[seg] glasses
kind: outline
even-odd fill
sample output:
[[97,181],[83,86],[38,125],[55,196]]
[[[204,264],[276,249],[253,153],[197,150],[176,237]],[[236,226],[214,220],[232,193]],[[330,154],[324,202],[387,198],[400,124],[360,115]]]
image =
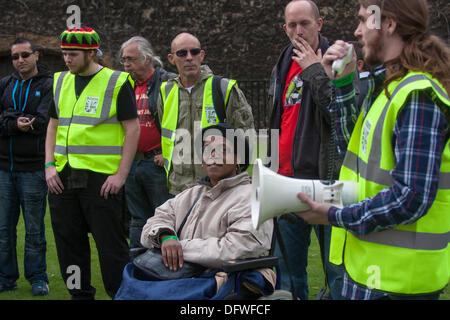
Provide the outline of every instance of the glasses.
[[34,52],[34,51],[32,52],[22,52],[19,54],[15,54],[11,56],[12,60],[18,60],[20,56],[24,59],[25,59],[31,56]]
[[121,58],[120,59],[120,64],[122,64],[122,65],[127,62],[130,63],[131,63],[137,60],[139,58],[135,57],[123,57]]
[[199,48],[193,48],[188,50],[186,49],[182,49],[175,52],[175,54],[179,57],[186,57],[189,51],[192,56],[194,56],[198,55],[201,51],[201,49]]

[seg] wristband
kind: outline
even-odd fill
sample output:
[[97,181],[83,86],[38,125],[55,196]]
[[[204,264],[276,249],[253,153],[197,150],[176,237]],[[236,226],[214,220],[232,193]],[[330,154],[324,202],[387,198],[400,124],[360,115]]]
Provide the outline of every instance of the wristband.
[[51,166],[56,166],[55,162],[49,162],[45,164],[45,168],[47,168]]
[[166,236],[161,240],[161,244],[165,242],[164,241],[172,239],[177,241],[179,240],[177,236],[173,235],[168,235],[170,236]]
[[333,85],[334,86],[338,88],[346,86],[352,83],[353,81],[354,76],[354,72],[350,73],[352,74],[347,75],[342,78],[335,80],[334,79],[332,80],[331,81]]

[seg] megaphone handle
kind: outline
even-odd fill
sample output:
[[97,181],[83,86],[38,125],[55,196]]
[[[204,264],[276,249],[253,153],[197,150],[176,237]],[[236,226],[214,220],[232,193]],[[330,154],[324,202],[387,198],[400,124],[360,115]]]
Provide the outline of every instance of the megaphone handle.
[[332,204],[332,205],[337,207],[339,208],[343,208],[342,193],[343,184],[335,184],[331,186],[325,186],[323,190],[324,192],[323,198],[323,202]]

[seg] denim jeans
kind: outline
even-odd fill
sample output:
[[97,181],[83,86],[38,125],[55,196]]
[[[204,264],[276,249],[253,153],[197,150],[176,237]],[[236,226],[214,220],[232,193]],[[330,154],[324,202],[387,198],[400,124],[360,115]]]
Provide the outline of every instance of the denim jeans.
[[125,185],[126,199],[127,205],[131,215],[130,230],[129,229],[130,243],[130,248],[142,247],[140,240],[142,229],[148,219],[153,216],[156,208],[164,203],[169,198],[166,175],[164,168],[159,166],[154,163],[153,157],[143,160],[134,160]]
[[[310,245],[312,225],[307,224],[304,220],[293,214],[280,217],[278,224],[286,251],[290,269],[296,293],[299,299],[307,300],[309,295],[307,270],[308,260],[308,250]],[[333,300],[337,300],[342,299],[341,292],[343,277],[343,269],[330,263],[328,258],[330,245],[331,233],[331,226],[324,226],[324,238],[326,274],[330,291],[330,295]],[[279,264],[281,272],[281,288],[289,291],[291,287],[289,278],[289,274],[278,242],[277,240],[274,253],[279,259]],[[319,240],[319,229],[315,224],[314,229],[317,237]]]
[[25,278],[31,283],[41,280],[48,282],[48,278],[46,272],[46,244],[44,218],[46,210],[46,204],[47,188],[44,171],[28,172],[11,172],[0,170],[0,283],[9,286],[14,285],[19,276],[16,248],[17,240],[17,225],[21,208],[25,225],[25,243],[24,266]]

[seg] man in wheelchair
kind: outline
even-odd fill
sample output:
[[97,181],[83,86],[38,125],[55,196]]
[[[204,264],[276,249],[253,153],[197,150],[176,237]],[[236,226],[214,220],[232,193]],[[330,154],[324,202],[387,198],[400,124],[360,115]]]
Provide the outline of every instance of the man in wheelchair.
[[[272,269],[256,267],[245,272],[224,272],[223,265],[228,265],[231,271],[238,270],[231,261],[236,261],[267,256],[271,243],[273,228],[273,221],[267,221],[257,231],[253,228],[251,218],[251,180],[246,171],[249,160],[249,144],[240,133],[228,124],[217,124],[202,130],[202,167],[207,175],[187,189],[157,208],[153,217],[149,218],[142,231],[141,242],[144,247],[154,250],[160,248],[160,257],[149,266],[153,273],[149,280],[163,280],[161,281],[145,281],[145,273],[136,273],[136,264],[129,263],[125,268],[122,285],[115,299],[223,299],[233,294],[239,298],[255,298],[273,293],[276,282],[276,276]],[[201,269],[200,275],[182,274],[185,266],[196,270]],[[144,254],[152,254],[152,259],[156,259],[150,249]],[[164,266],[158,269],[157,264],[162,262]]]

